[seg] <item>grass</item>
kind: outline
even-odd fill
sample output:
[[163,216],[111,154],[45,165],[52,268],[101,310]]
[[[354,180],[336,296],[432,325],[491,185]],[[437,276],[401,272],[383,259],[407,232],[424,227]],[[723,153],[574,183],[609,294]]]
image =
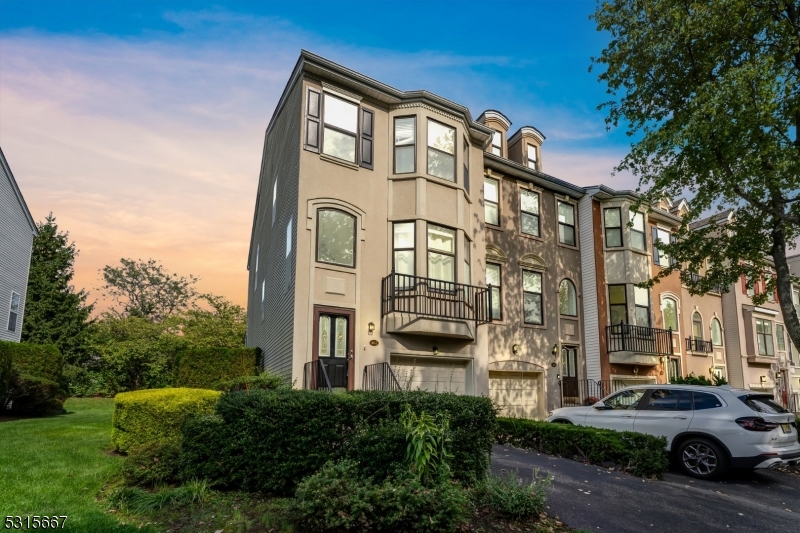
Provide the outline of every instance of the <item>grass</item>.
[[143,528],[124,523],[113,514],[105,512],[104,507],[96,502],[96,498],[108,480],[117,473],[122,458],[110,454],[110,434],[113,399],[69,399],[65,405],[68,414],[46,417],[13,420],[0,423],[0,516],[67,515],[64,531],[80,533],[105,533],[150,532],[155,530],[149,527]]

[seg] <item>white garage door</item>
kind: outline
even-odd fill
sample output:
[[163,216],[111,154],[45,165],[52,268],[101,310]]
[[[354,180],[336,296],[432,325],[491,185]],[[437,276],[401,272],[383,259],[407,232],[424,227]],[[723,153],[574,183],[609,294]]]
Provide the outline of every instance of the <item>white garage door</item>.
[[465,394],[466,386],[467,367],[466,362],[454,361],[456,362],[421,360],[410,360],[406,358],[393,358],[391,366],[400,385],[403,390],[418,390],[438,392],[452,392],[458,394]]
[[489,371],[489,377],[490,397],[500,408],[499,416],[522,418],[543,418],[543,413],[544,398],[541,372],[515,372]]

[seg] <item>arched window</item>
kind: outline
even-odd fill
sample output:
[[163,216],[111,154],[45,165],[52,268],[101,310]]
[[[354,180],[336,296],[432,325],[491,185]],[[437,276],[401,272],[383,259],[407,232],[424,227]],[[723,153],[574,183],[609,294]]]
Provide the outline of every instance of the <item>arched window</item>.
[[570,316],[577,316],[577,298],[575,286],[570,280],[565,279],[561,281],[559,288],[559,306],[560,314]]
[[703,340],[703,326],[702,319],[699,313],[695,311],[692,317],[692,336],[696,339]]
[[662,309],[664,329],[670,329],[674,331],[678,331],[678,309],[677,302],[675,299],[667,297],[663,299]]
[[713,318],[711,322],[711,339],[714,346],[722,346],[722,332],[721,325],[718,319]]
[[337,209],[319,209],[317,217],[317,261],[349,267],[355,267],[355,239],[356,221],[355,217]]

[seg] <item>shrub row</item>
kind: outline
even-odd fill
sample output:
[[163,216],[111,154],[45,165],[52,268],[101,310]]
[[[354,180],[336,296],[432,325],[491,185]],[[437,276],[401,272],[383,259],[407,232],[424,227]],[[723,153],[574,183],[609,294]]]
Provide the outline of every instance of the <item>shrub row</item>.
[[576,458],[592,464],[612,463],[636,475],[646,477],[661,477],[668,467],[668,458],[665,438],[631,432],[620,432],[609,430],[520,419],[497,418],[497,443],[506,443],[522,448],[535,450],[544,453],[572,459]]
[[277,389],[224,394],[217,405],[215,415],[191,419],[184,425],[181,458],[181,474],[184,479],[206,479],[218,486],[291,495],[300,480],[315,473],[329,460],[350,459],[360,464],[364,475],[386,478],[405,460],[405,433],[398,421],[405,405],[409,404],[417,412],[446,415],[450,418],[451,436],[448,448],[453,457],[451,462],[455,478],[468,484],[483,479],[489,465],[489,456],[495,435],[495,412],[490,400],[486,398],[419,392],[399,392],[359,391],[342,394],[334,394],[312,391]]
[[34,413],[48,410],[64,391],[63,374],[64,361],[62,355],[56,346],[0,341],[0,411],[7,410],[22,413]]
[[215,347],[185,350],[178,353],[175,359],[172,383],[173,387],[183,387],[213,389],[221,382],[244,376],[253,376],[257,374],[257,365],[260,352],[259,348],[242,348],[238,349]]
[[213,413],[215,405],[221,393],[217,391],[184,388],[156,389],[120,393],[116,395],[112,424],[112,443],[117,451],[126,452],[151,443],[160,443],[179,442],[181,437],[181,428],[188,415]]

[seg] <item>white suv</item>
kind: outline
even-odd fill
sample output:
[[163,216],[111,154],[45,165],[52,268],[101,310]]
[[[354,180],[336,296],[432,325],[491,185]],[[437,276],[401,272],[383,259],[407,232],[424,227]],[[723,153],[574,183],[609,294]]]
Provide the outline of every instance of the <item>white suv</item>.
[[800,444],[795,426],[795,416],[773,401],[771,395],[724,386],[653,385],[627,387],[588,407],[569,407],[554,410],[545,421],[567,423],[624,431],[632,431],[666,437],[671,458],[689,475],[700,478],[714,478],[720,476],[729,468],[764,468],[800,462]]

